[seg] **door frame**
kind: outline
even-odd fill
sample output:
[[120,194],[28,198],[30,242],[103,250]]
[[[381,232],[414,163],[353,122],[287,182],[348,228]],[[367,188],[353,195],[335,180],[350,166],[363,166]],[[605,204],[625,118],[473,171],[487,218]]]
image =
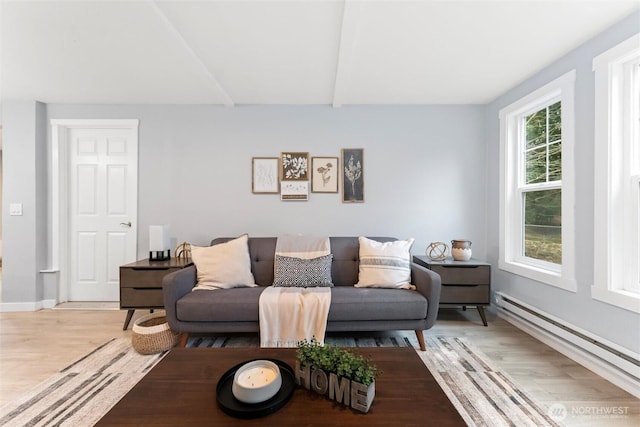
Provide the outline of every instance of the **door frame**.
[[[133,131],[137,148],[139,137],[139,119],[123,119],[119,120],[105,119],[52,119],[50,123],[52,140],[51,161],[51,230],[50,239],[52,271],[58,271],[57,296],[58,303],[65,302],[69,300],[69,263],[70,259],[69,232],[69,178],[68,174],[69,158],[69,134],[72,129],[128,129]],[[136,202],[132,216],[138,225],[138,189],[136,183]],[[138,177],[138,148],[136,152],[135,173]],[[137,254],[137,228],[136,226],[135,250]]]

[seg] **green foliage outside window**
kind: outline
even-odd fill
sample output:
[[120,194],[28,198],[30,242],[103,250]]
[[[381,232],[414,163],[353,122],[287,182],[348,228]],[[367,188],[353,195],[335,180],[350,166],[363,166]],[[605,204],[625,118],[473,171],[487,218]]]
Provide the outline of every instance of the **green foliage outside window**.
[[[561,103],[557,102],[551,105],[525,117],[525,129],[526,133],[525,150],[525,172],[524,181],[526,185],[550,183],[562,180],[562,144]],[[555,263],[561,265],[562,257],[561,234],[561,190],[556,188],[524,192],[523,200],[524,220],[524,256]]]
[[561,264],[562,260],[561,219],[561,189],[550,189],[552,190],[533,191],[524,193],[524,210],[525,214],[524,237],[524,255],[532,258],[550,262],[552,263]]
[[561,180],[561,138],[562,134],[561,127],[561,104],[558,102],[525,117],[526,137],[525,151],[526,161],[526,172],[525,183],[528,184],[549,182]]

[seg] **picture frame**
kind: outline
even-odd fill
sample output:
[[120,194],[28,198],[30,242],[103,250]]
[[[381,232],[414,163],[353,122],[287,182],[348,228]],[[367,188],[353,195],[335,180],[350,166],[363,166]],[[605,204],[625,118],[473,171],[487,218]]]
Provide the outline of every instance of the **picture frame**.
[[281,181],[281,201],[307,201],[309,194],[309,181],[297,181],[292,180],[288,181]]
[[364,202],[364,150],[360,148],[356,149],[349,148],[347,149],[342,149],[342,161],[341,165],[342,177],[342,201],[345,203],[360,203]]
[[321,157],[311,157],[311,193],[338,193],[339,189],[339,172],[340,170],[338,157],[330,157],[325,156]]
[[280,163],[281,181],[309,181],[309,152],[282,152],[280,158]]
[[279,159],[276,157],[252,157],[252,193],[257,194],[275,194],[279,193],[279,177],[278,173],[279,169]]

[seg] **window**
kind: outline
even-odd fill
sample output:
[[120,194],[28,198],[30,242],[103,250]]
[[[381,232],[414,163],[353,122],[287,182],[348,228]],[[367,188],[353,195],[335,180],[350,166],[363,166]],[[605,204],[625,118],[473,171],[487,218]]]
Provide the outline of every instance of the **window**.
[[500,111],[501,134],[500,221],[500,268],[547,284],[575,291],[574,268],[574,218],[573,211],[574,189],[573,151],[574,141],[573,95],[574,91],[575,70],[553,81]]
[[562,262],[561,229],[562,222],[561,218],[562,172],[561,158],[562,148],[561,103],[558,101],[522,118],[525,137],[523,149],[524,163],[522,171],[524,176],[520,190],[523,201],[524,233],[523,255],[528,258],[560,265]]
[[595,74],[595,139],[594,256],[594,282],[591,293],[593,298],[636,312],[640,312],[640,33],[594,58],[593,67]]

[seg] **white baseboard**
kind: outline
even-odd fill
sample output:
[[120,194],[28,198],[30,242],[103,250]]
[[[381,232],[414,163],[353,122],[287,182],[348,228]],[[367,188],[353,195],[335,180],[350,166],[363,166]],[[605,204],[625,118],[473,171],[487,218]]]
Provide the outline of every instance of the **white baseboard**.
[[533,324],[497,306],[497,312],[498,316],[542,342],[549,346],[619,387],[640,399],[640,382],[636,379],[598,357],[587,351],[570,343],[563,339],[545,330],[539,326]]
[[49,299],[51,300],[43,300],[42,303],[42,307],[45,309],[49,309],[53,308],[58,304],[57,300],[53,299]]
[[7,303],[0,303],[0,312],[22,312],[37,311],[43,309],[47,309],[52,308],[56,306],[57,302],[56,300],[43,300],[41,301],[29,302]]

